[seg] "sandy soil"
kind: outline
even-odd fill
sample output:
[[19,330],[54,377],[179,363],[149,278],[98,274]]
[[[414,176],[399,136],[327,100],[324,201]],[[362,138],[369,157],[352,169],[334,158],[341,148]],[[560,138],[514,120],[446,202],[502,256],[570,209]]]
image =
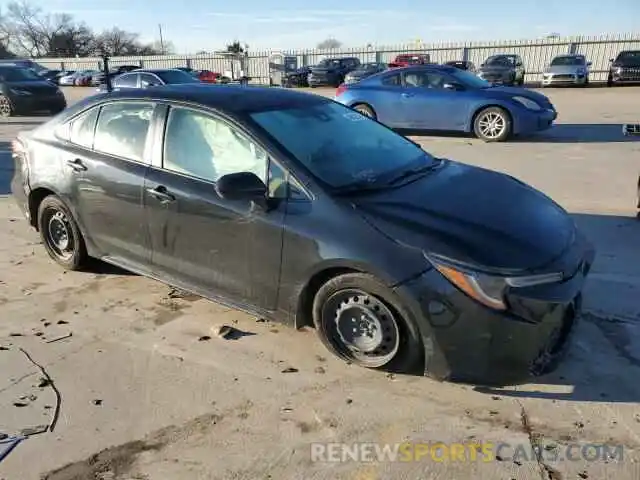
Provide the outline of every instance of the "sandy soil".
[[[53,431],[28,437],[0,465],[1,480],[123,479],[172,480],[197,479],[521,479],[636,479],[640,477],[640,301],[640,223],[635,218],[635,189],[640,161],[640,141],[622,137],[620,122],[639,122],[640,88],[598,89],[545,90],[560,110],[559,124],[549,132],[505,144],[491,145],[461,137],[413,137],[432,153],[507,172],[541,189],[568,209],[598,248],[597,260],[585,291],[585,310],[567,359],[556,372],[533,383],[496,390],[438,383],[422,377],[389,376],[347,365],[329,356],[311,330],[296,331],[257,319],[192,296],[184,296],[154,281],[102,266],[89,273],[65,273],[51,262],[7,193],[12,166],[7,143],[19,130],[33,128],[42,118],[16,118],[0,126],[0,285],[0,432],[15,434],[26,428],[49,424],[57,403],[54,389],[36,363],[44,368],[61,396],[59,419]],[[495,461],[352,462],[311,462],[311,442],[396,442],[460,443],[487,442],[543,446],[543,458],[514,461],[507,454]],[[624,445],[624,458],[554,462],[554,454],[565,457],[567,445]],[[219,339],[214,332],[224,323],[244,333],[232,339]],[[70,102],[86,94],[85,89],[67,90]]]

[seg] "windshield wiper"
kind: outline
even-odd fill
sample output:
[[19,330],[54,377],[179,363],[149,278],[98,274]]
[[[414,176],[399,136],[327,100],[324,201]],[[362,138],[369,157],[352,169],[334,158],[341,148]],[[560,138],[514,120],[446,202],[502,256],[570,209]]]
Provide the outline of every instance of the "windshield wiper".
[[434,163],[433,163],[415,168],[406,170],[402,172],[398,175],[392,178],[386,182],[386,185],[393,185],[398,183],[411,177],[418,175],[422,175],[435,169],[440,165],[441,161],[434,159]]
[[356,181],[334,189],[334,193],[339,195],[343,195],[357,193],[363,193],[377,191],[387,188],[385,184],[380,184],[375,181],[364,180],[362,181]]

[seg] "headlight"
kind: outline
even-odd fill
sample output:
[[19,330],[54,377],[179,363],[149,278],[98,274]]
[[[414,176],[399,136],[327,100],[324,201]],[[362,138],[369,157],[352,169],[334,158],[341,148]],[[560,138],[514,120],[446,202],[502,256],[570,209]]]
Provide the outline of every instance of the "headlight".
[[577,74],[580,75],[584,75],[586,73],[586,69],[582,68],[580,68],[577,70]]
[[507,310],[504,298],[508,288],[521,288],[562,281],[563,274],[558,272],[536,275],[514,276],[509,277],[482,273],[454,265],[445,261],[435,260],[433,256],[426,257],[438,271],[451,283],[467,295],[482,304],[495,310]]
[[28,96],[33,94],[32,93],[28,91],[22,89],[16,88],[11,88],[11,92],[16,95],[24,96]]
[[525,97],[517,96],[511,98],[513,99],[513,100],[519,103],[525,107],[525,108],[536,111],[541,110],[541,106],[534,101]]

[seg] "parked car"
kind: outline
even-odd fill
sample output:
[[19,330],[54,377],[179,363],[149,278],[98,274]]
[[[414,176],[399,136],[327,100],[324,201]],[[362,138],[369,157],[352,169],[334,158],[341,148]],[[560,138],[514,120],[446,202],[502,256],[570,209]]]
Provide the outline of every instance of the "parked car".
[[[196,83],[202,83],[198,78],[180,69],[140,69],[117,76],[112,83],[113,90],[142,89],[173,84]],[[106,92],[106,85],[103,84],[97,88],[97,92]]]
[[478,71],[478,76],[490,83],[496,85],[516,85],[520,86],[524,85],[526,72],[522,59],[519,55],[511,54],[501,54],[488,57],[481,65]]
[[0,66],[12,67],[10,66],[26,69],[30,69],[36,73],[39,74],[43,73],[49,70],[48,68],[30,59],[9,58],[11,59],[0,59]]
[[220,73],[209,71],[211,70],[198,70],[194,72],[195,76],[203,83],[229,83],[224,81],[225,80]]
[[636,83],[640,82],[640,50],[629,50],[620,52],[615,59],[611,59],[611,64],[607,81],[607,85],[611,87],[625,83]]
[[13,195],[31,225],[37,229],[47,254],[65,269],[80,269],[91,256],[269,319],[285,321],[297,327],[313,325],[322,342],[338,356],[360,366],[397,371],[422,371],[436,378],[483,383],[510,381],[551,370],[561,357],[580,309],[582,288],[594,258],[594,250],[566,211],[544,194],[506,174],[432,156],[410,140],[330,99],[289,89],[176,85],[164,88],[97,95],[80,102],[55,119],[18,138],[14,145]]
[[555,56],[543,73],[542,87],[557,85],[561,85],[588,86],[589,82],[589,69],[592,63],[587,61],[585,55],[575,54]]
[[549,128],[558,115],[547,97],[537,92],[515,87],[495,87],[470,72],[448,66],[431,65],[393,69],[367,78],[358,83],[341,86],[336,93],[335,100],[356,110],[366,116],[376,119],[389,127],[420,130],[473,132],[479,138],[488,142],[505,141],[513,135],[531,133]]
[[77,76],[76,76],[74,84],[76,86],[91,86],[91,81],[93,76],[102,73],[97,70],[86,70]]
[[450,66],[471,72],[475,73],[476,71],[476,67],[474,63],[470,61],[456,60],[452,60],[454,61],[448,61],[444,64]]
[[0,117],[9,117],[14,115],[27,114],[45,110],[55,115],[66,108],[66,100],[60,89],[30,69],[4,65],[0,64]]
[[357,82],[369,76],[383,71],[388,69],[387,64],[383,63],[374,62],[372,63],[365,63],[356,69],[348,73],[345,77],[344,82],[348,84]]
[[41,78],[46,80],[52,83],[57,84],[58,78],[64,73],[60,70],[46,70],[38,73],[38,74]]
[[77,78],[87,77],[85,76],[90,75],[96,70],[81,70],[79,71],[75,71],[59,78],[59,86],[72,86],[76,85]]
[[345,76],[350,72],[356,69],[360,66],[360,60],[355,57],[348,57],[344,58],[330,58],[322,60],[318,65],[311,68],[311,71],[307,78],[310,87],[314,88],[320,86],[337,86],[344,82]]
[[285,71],[284,76],[283,82],[285,87],[309,87],[308,77],[314,67],[315,66],[303,66],[293,70],[289,71]]
[[[141,67],[138,65],[121,65],[110,69],[109,76],[112,81],[117,76],[127,72],[139,69]],[[90,85],[93,86],[98,86],[106,82],[106,77],[104,71],[100,71],[91,76]]]
[[410,54],[403,54],[397,55],[393,61],[388,64],[388,68],[399,68],[414,65],[424,65],[432,63],[429,54]]

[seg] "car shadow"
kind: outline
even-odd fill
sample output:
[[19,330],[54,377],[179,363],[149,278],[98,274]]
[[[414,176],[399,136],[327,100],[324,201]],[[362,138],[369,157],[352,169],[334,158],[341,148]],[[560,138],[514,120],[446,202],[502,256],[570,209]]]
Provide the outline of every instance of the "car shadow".
[[640,142],[640,137],[636,136],[624,135],[623,130],[623,124],[564,124],[560,123],[553,126],[549,129],[542,132],[514,137],[511,141],[515,143],[609,143]]
[[585,285],[583,311],[579,318],[569,344],[567,354],[556,370],[546,375],[531,379],[520,385],[497,388],[478,386],[474,389],[482,393],[520,398],[534,398],[561,401],[636,403],[640,401],[640,339],[640,308],[637,300],[640,296],[640,249],[637,242],[640,237],[640,221],[634,216],[627,217],[585,214],[573,214],[576,224],[592,241],[597,251],[596,259]]
[[14,168],[13,161],[11,154],[11,147],[9,142],[4,141],[0,141],[0,195],[7,195],[11,193],[11,189],[10,186],[13,175]]

